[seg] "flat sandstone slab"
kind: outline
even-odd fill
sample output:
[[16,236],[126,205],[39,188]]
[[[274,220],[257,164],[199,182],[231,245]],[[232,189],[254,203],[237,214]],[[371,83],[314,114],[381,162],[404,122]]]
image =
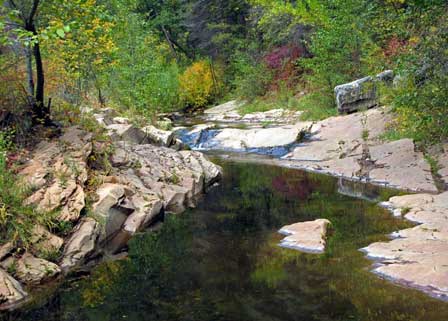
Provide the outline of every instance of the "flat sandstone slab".
[[331,224],[329,220],[325,219],[316,219],[318,220],[297,223],[280,228],[279,233],[287,236],[279,244],[281,247],[293,249],[308,253],[321,253],[325,252],[327,227]]
[[408,195],[390,198],[388,205],[403,212],[406,210],[405,218],[422,224],[414,227],[392,233],[391,235],[396,238],[389,242],[376,242],[361,250],[365,252],[369,258],[380,260],[372,272],[398,283],[422,290],[432,296],[448,300],[448,191],[438,195],[421,194]]

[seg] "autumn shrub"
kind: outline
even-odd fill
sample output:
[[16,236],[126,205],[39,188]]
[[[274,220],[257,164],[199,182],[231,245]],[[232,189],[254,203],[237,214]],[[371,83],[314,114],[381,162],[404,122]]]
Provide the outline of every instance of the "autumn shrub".
[[180,88],[180,96],[185,106],[189,107],[193,109],[205,107],[212,99],[217,90],[217,82],[216,75],[214,75],[210,62],[206,60],[201,60],[196,62],[195,62],[190,66],[179,76]]

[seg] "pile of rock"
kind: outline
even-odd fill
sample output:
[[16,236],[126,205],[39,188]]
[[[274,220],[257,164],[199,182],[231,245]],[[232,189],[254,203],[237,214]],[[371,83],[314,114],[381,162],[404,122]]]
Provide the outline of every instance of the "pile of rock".
[[[109,136],[113,152],[109,159],[112,167],[108,176],[96,176],[99,186],[90,196],[95,202],[86,208],[86,186],[90,169],[87,163],[96,144],[92,140],[92,135],[76,127],[67,128],[62,136],[52,141],[42,141],[36,147],[20,173],[35,192],[27,199],[27,204],[34,205],[38,211],[55,211],[59,221],[74,224],[74,229],[65,240],[51,232],[43,226],[36,226],[33,231],[32,248],[24,252],[7,243],[0,248],[0,309],[10,309],[25,301],[28,296],[23,286],[30,287],[84,267],[93,259],[97,260],[106,254],[115,254],[125,249],[128,241],[134,234],[145,229],[165,212],[180,213],[188,207],[194,207],[197,199],[221,177],[221,169],[205,158],[202,153],[191,151],[182,151],[172,132],[160,130],[152,126],[137,128],[127,118],[115,117],[113,110],[106,109],[95,115],[99,124],[104,127]],[[47,257],[59,257],[52,262],[42,258],[42,252]]]
[[141,128],[132,124],[130,119],[123,117],[117,117],[115,110],[108,108],[104,108],[93,114],[94,117],[101,126],[105,128],[113,141],[126,141],[133,144],[153,144],[159,146],[170,147],[179,150],[183,147],[182,142],[176,138],[173,131],[159,129],[152,125],[145,126]]
[[230,123],[228,122],[237,123],[260,124],[266,123],[287,124],[291,124],[297,121],[302,113],[299,111],[292,111],[279,108],[263,112],[256,112],[245,114],[240,113],[239,109],[246,103],[244,102],[234,100],[205,110],[203,117],[205,121],[214,122]]

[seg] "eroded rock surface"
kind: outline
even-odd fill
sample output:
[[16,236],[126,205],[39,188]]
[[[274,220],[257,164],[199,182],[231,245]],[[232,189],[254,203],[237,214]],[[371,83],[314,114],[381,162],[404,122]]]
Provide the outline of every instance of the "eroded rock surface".
[[0,310],[4,310],[9,309],[15,307],[26,299],[28,295],[23,289],[19,282],[9,275],[7,272],[0,268]]
[[279,245],[282,247],[293,249],[309,253],[323,253],[325,250],[327,229],[329,225],[331,225],[330,221],[326,219],[316,219],[318,220],[296,223],[282,227],[279,231],[280,234],[286,235],[285,239],[282,239]]
[[91,254],[95,251],[99,234],[100,226],[98,222],[92,218],[88,217],[82,219],[75,228],[72,234],[65,244],[62,261],[60,263],[61,268],[64,273],[66,273],[81,266]]
[[379,260],[378,266],[374,268],[374,272],[386,278],[402,284],[417,288],[437,297],[448,299],[448,191],[438,195],[420,194],[392,197],[386,205],[403,213],[407,219],[421,224],[411,228],[394,232],[392,241],[374,243],[362,249],[369,258]]
[[423,154],[417,151],[413,142],[407,139],[390,142],[384,142],[379,139],[380,135],[385,132],[385,127],[392,117],[385,108],[377,108],[361,113],[357,113],[344,116],[332,117],[312,125],[310,139],[296,147],[287,155],[283,157],[285,165],[320,172],[352,179],[359,179],[400,189],[421,192],[437,192],[437,188],[431,173],[430,167]]
[[35,257],[29,253],[26,253],[18,259],[11,257],[1,262],[2,267],[7,270],[15,270],[14,274],[17,279],[21,282],[27,284],[39,284],[53,278],[61,272],[60,268],[56,264],[40,258]]
[[60,219],[64,221],[77,221],[85,204],[84,185],[87,179],[87,159],[92,150],[91,135],[76,127],[71,127],[66,130],[59,140],[49,141],[44,141],[37,145],[34,151],[33,156],[23,168],[20,173],[26,180],[36,191],[28,198],[27,203],[36,205],[38,210],[45,211],[53,211],[61,207],[60,215]]

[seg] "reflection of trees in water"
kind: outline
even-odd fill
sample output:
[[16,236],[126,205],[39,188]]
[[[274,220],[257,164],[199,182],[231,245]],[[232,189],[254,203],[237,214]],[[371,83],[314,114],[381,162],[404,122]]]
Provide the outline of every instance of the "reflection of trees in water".
[[312,183],[308,177],[308,175],[304,175],[304,173],[299,171],[293,172],[289,171],[289,172],[278,175],[272,178],[272,186],[275,192],[279,193],[289,200],[307,200],[310,196],[315,188]]

